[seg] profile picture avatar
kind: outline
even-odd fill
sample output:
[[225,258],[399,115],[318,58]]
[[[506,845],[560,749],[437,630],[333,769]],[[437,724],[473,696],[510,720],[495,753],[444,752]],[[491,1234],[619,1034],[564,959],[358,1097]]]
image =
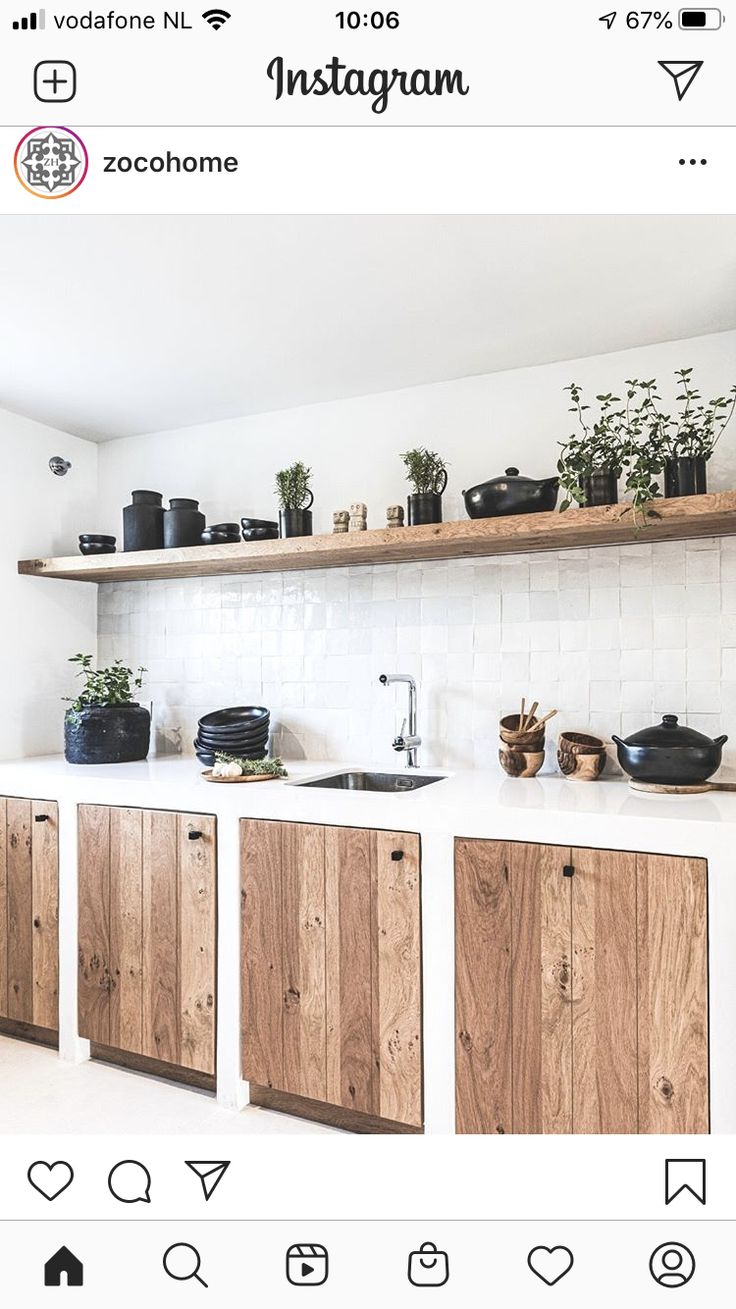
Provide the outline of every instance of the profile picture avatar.
[[43,126],[33,129],[24,136],[16,147],[14,161],[16,175],[26,190],[40,198],[47,199],[60,199],[71,195],[82,183],[87,173],[89,160],[86,148],[80,137],[68,128]]

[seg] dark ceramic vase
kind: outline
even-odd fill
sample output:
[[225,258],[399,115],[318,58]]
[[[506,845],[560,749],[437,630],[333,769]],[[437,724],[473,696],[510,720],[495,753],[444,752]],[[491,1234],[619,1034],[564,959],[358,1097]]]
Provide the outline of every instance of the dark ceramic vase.
[[139,490],[132,492],[132,504],[123,509],[124,552],[159,549],[164,547],[164,512],[161,493],[151,491]]
[[149,711],[139,704],[114,706],[91,706],[78,711],[68,710],[65,717],[65,757],[68,763],[85,765],[127,763],[146,759],[150,744],[151,720]]
[[704,456],[680,456],[670,458],[665,461],[664,480],[665,498],[673,498],[692,495],[705,494],[707,490],[707,462]]
[[163,540],[164,548],[176,548],[201,545],[201,535],[205,528],[206,522],[204,514],[199,511],[198,501],[185,498],[171,498],[170,508],[164,512],[163,529]]
[[407,501],[407,520],[409,526],[442,523],[442,494],[433,492],[408,495]]
[[586,508],[607,505],[613,505],[618,503],[618,490],[617,477],[614,471],[605,469],[594,471],[584,479],[583,487],[584,493],[584,504]]
[[313,522],[311,509],[282,509],[279,513],[279,534],[282,539],[296,537],[311,536],[313,532]]

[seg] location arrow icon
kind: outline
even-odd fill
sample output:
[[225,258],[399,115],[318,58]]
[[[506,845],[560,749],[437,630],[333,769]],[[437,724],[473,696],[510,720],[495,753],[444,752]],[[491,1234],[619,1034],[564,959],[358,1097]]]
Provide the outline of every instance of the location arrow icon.
[[681,102],[701,69],[704,61],[690,61],[658,61],[659,65],[671,76],[675,84],[678,100]]
[[609,31],[610,31],[613,25],[617,15],[617,11],[601,16],[599,19],[600,22],[605,22]]
[[230,1161],[185,1161],[187,1167],[197,1175],[202,1185],[205,1201],[209,1200],[230,1165]]

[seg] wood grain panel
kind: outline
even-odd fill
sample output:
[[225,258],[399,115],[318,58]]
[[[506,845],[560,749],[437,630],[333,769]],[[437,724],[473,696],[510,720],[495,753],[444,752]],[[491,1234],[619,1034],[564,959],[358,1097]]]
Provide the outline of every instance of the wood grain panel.
[[58,974],[59,970],[58,927],[59,903],[58,807],[54,802],[34,801],[31,806],[32,829],[32,966],[33,982],[32,1005],[34,1025],[53,1030],[58,1028]]
[[[216,821],[212,817],[188,814],[179,816],[178,950],[179,962],[180,1065],[214,1074],[216,1062],[216,944],[217,922],[216,879]],[[190,832],[201,832],[199,839],[189,839]]]
[[29,1023],[33,1023],[33,966],[31,816],[31,801],[9,798],[7,802],[7,832],[8,1004],[8,1018]]
[[572,850],[572,927],[573,973],[572,981],[574,1060],[573,1129],[575,1133],[634,1133],[638,1132],[636,903],[637,897],[636,856],[619,851]]
[[78,808],[78,863],[79,965],[78,988],[79,1030],[81,1036],[108,1046],[110,1042],[110,989],[112,983],[110,957],[110,808],[84,805]]
[[503,1133],[513,1131],[511,1026],[511,905],[509,845],[501,842],[457,839],[455,847],[456,1046],[456,1130],[460,1133]]
[[573,1062],[571,906],[570,880],[562,875],[570,853],[563,848],[539,845],[513,844],[511,855],[512,934],[513,945],[512,1004],[513,1044],[514,1132],[566,1134],[572,1131]]
[[7,874],[7,802],[5,797],[0,797],[0,1017],[8,1018],[8,897]]
[[375,833],[366,830],[328,827],[325,832],[326,976],[326,1097],[331,1103],[366,1113],[378,1113],[378,1078],[373,1049],[373,977],[374,899],[372,887],[376,842]]
[[[539,513],[408,527],[400,531],[382,528],[361,533],[331,534],[259,543],[193,547],[91,557],[36,558],[18,562],[20,574],[96,582],[164,578],[180,578],[401,562],[428,559],[469,558],[640,541],[642,534],[627,505],[623,504],[579,509],[569,513]],[[732,535],[736,533],[736,492],[720,492],[661,501],[647,511],[646,542]]]
[[325,933],[325,841],[323,828],[297,824],[284,824],[282,833],[283,959],[284,1006],[283,1026],[284,1060],[284,1090],[313,1099],[326,1099],[326,958]]
[[151,1058],[178,1063],[181,1055],[178,982],[178,814],[168,812],[142,811],[142,1040],[140,1053]]
[[[380,831],[375,834],[376,845],[377,892],[376,911],[378,950],[379,1116],[421,1127],[423,1120],[422,1082],[421,947],[420,843],[418,835]],[[401,859],[392,858],[399,852]]]
[[646,855],[637,855],[639,976],[639,1131],[651,1133],[705,1133],[709,1132],[708,1028],[707,864],[702,860]]
[[241,1045],[243,1078],[264,1086],[284,1089],[283,1036],[284,990],[283,980],[282,823],[242,820],[240,826],[241,850],[241,882],[242,1024]]
[[110,813],[110,951],[112,982],[110,1001],[110,1045],[138,1052],[142,1050],[142,1006],[143,978],[142,925],[142,811],[134,809],[113,808]]

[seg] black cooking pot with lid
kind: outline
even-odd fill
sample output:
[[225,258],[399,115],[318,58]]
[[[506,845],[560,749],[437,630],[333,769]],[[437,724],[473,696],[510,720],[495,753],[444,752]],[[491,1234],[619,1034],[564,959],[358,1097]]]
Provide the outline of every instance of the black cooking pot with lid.
[[534,479],[519,474],[519,468],[509,467],[504,475],[489,480],[463,492],[466,510],[470,518],[474,519],[555,510],[559,488],[559,478]]
[[679,724],[677,715],[663,715],[661,724],[644,729],[623,740],[613,734],[612,739],[616,743],[619,762],[626,773],[637,781],[662,785],[695,785],[707,781],[720,767],[723,747],[728,738],[725,734],[714,740],[695,730]]

